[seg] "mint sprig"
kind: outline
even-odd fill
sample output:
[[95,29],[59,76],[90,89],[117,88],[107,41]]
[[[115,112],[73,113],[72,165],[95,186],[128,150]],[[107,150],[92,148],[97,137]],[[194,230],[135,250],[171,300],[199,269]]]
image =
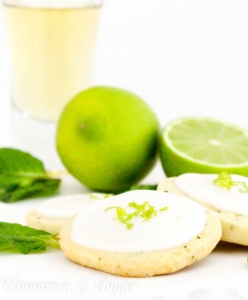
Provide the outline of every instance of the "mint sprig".
[[0,251],[4,251],[17,252],[24,254],[36,253],[40,253],[46,251],[47,247],[50,246],[57,249],[60,249],[58,238],[56,234],[51,234],[42,230],[38,230],[25,226],[19,224],[13,223],[0,222]]
[[138,185],[133,185],[130,189],[130,191],[135,190],[157,190],[157,186],[159,185],[155,184],[157,185],[143,184],[136,184]]
[[29,154],[16,149],[6,148],[2,148],[0,151],[0,201],[8,203],[14,202],[31,197],[46,196],[50,195],[57,191],[58,187],[60,186],[61,180],[52,178],[48,176],[43,164],[41,161]]

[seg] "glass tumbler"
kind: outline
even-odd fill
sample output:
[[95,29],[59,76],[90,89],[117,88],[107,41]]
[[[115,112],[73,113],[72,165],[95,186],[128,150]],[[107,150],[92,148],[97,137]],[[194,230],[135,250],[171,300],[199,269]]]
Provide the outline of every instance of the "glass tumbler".
[[44,161],[50,168],[54,168],[59,162],[55,148],[55,139],[56,123],[62,110],[68,101],[79,92],[91,86],[93,79],[94,56],[97,30],[102,1],[98,0],[3,0],[10,48],[12,83],[11,91],[13,108],[12,113],[12,136],[13,146],[31,153]]

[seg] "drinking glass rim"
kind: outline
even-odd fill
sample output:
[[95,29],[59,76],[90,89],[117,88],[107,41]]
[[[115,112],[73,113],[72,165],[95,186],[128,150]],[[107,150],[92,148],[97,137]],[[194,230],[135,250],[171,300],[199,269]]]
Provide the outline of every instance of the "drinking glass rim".
[[100,7],[102,4],[103,0],[37,0],[2,0],[3,5],[7,6],[16,7],[30,8],[45,9],[64,9],[83,8]]

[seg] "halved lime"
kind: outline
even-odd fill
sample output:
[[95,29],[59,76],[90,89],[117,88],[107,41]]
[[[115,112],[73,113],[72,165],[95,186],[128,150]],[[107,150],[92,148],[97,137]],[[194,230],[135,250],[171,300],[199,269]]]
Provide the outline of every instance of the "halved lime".
[[186,173],[219,173],[225,169],[232,174],[238,174],[248,176],[248,130],[243,129],[231,124],[224,122],[204,117],[190,117],[179,119],[171,122],[163,129],[160,142],[160,155],[163,167],[165,172],[168,177],[175,176]]

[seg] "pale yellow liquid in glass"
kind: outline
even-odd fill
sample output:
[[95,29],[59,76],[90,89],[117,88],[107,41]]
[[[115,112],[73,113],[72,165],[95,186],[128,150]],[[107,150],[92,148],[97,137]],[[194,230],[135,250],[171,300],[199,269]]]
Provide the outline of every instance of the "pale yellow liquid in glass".
[[51,9],[18,7],[10,6],[5,5],[8,32],[9,34],[12,65],[12,92],[14,104],[16,108],[34,118],[45,121],[56,121],[66,103],[75,95],[92,84],[93,68],[93,61],[96,36],[100,7],[82,8]]

